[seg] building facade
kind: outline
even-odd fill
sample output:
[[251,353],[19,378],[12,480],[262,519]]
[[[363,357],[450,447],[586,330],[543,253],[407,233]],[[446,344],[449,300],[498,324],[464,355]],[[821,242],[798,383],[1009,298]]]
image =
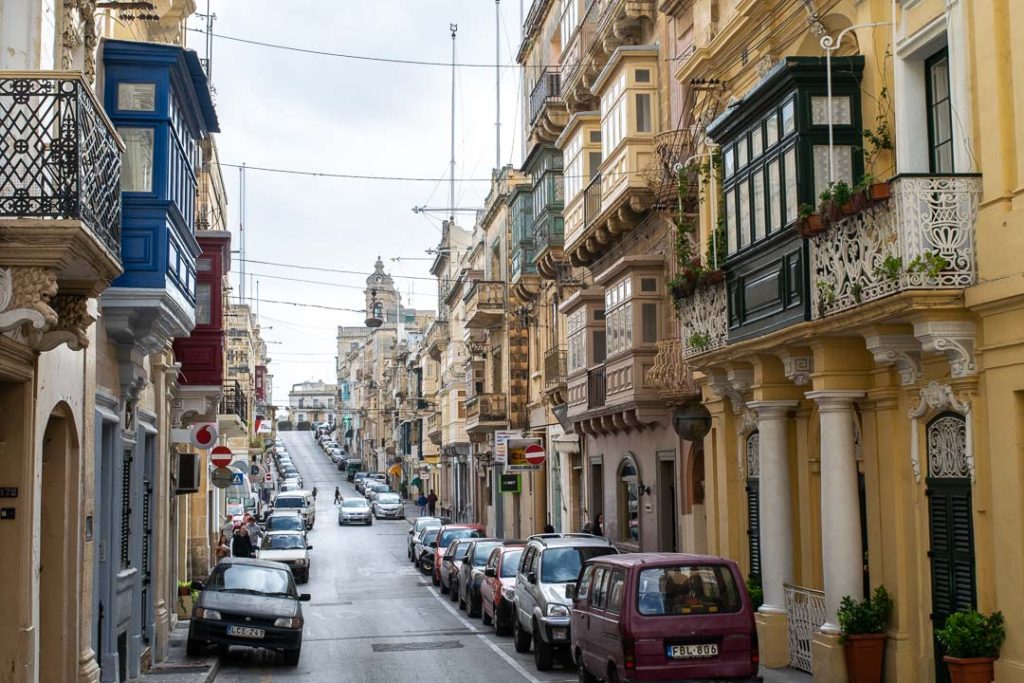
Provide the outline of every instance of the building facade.
[[298,384],[294,384],[289,392],[289,413],[297,429],[309,428],[310,423],[315,422],[335,423],[336,405],[338,390],[336,385],[318,381],[307,381]]

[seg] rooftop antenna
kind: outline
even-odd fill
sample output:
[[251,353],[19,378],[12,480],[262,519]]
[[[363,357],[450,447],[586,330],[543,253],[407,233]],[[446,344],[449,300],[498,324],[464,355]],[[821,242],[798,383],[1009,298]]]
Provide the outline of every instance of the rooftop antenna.
[[451,147],[450,170],[450,206],[449,221],[454,226],[455,200],[455,98],[456,76],[455,66],[456,46],[456,34],[459,27],[454,23],[450,23],[450,27],[452,43],[451,84]]
[[500,55],[500,0],[495,0],[495,35],[496,55],[495,64],[496,86],[496,159],[495,170],[501,169],[501,141],[500,132],[501,124],[500,120],[501,108],[501,101],[500,82],[501,78]]

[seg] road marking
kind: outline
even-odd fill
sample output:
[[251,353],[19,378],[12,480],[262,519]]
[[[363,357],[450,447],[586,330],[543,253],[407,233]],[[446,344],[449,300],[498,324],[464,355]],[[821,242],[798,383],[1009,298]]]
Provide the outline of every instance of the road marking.
[[545,683],[532,675],[507,653],[502,650],[499,646],[488,638],[488,633],[483,632],[465,618],[455,610],[447,599],[443,598],[438,590],[433,587],[429,587],[428,590],[453,616],[470,630],[476,634],[480,641],[484,643],[504,660],[515,670],[531,683]]

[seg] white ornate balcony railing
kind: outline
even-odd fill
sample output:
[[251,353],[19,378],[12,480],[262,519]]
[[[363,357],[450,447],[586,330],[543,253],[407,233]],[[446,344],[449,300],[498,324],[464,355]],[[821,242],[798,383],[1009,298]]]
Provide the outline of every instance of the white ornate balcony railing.
[[789,663],[791,667],[810,673],[812,669],[811,642],[813,635],[825,621],[826,611],[824,592],[785,584],[785,606],[787,619],[789,652]]
[[684,357],[689,358],[725,346],[728,333],[728,317],[725,283],[709,284],[697,290],[690,296],[683,299],[680,308],[683,325],[682,343]]
[[888,203],[877,204],[843,220],[811,239],[811,284],[812,318],[822,318],[901,291],[917,289],[961,289],[973,285],[977,278],[975,224],[982,187],[981,177],[974,175],[952,176],[899,176],[891,181],[891,197]]

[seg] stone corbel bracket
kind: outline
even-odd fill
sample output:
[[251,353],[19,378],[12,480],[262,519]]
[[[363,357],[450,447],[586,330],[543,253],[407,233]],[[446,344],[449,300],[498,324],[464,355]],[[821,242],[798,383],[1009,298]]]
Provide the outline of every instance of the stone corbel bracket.
[[919,420],[930,412],[935,413],[950,409],[963,415],[965,424],[965,455],[971,481],[975,482],[975,463],[973,455],[973,439],[971,411],[971,404],[969,400],[959,400],[955,395],[952,387],[932,380],[920,390],[919,404],[907,412],[911,422],[911,463],[915,481],[921,483],[921,467],[919,447]]
[[50,304],[57,294],[58,289],[56,273],[53,269],[40,267],[13,268],[0,268],[0,333],[5,332],[21,331],[26,337],[35,337],[58,324],[58,314]]
[[750,388],[753,377],[752,369],[730,369],[729,371],[717,370],[710,370],[706,373],[708,378],[708,384],[717,396],[728,398],[734,413],[738,415],[742,414],[745,404],[744,393]]
[[902,386],[911,386],[918,383],[922,377],[921,356],[921,343],[912,335],[869,335],[865,336],[866,349],[872,353],[876,363],[880,365],[894,366],[898,371]]
[[811,380],[811,374],[814,370],[813,354],[797,354],[787,350],[778,353],[783,365],[785,377],[798,386],[809,385]]
[[969,321],[922,321],[914,323],[914,335],[925,352],[944,354],[949,360],[952,378],[957,378],[975,375],[977,371],[975,356],[975,324]]

